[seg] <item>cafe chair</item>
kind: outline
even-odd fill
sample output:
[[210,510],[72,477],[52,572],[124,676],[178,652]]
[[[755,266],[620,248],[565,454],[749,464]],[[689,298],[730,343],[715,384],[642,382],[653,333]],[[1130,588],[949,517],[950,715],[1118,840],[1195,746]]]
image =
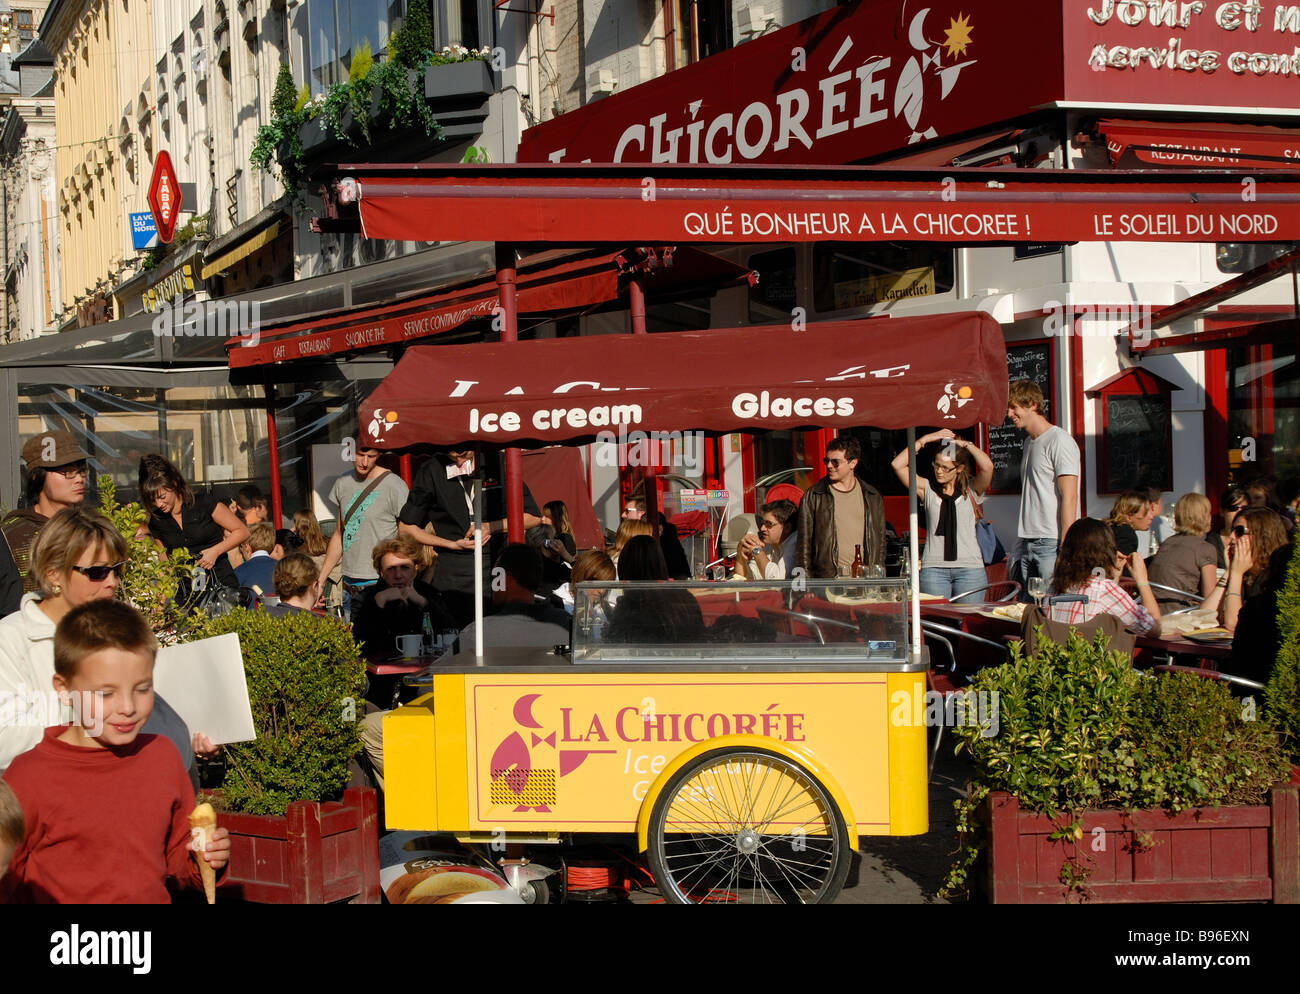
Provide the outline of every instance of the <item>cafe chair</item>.
[[[1157,601],[1179,600],[1190,606],[1197,606],[1204,600],[1199,594],[1165,585],[1153,582],[1149,584]],[[1119,582],[1123,589],[1137,600],[1138,592],[1136,582],[1129,577],[1122,577]]]
[[1189,666],[1173,664],[1159,664],[1153,667],[1154,671],[1161,673],[1188,673],[1204,678],[1218,680],[1231,686],[1256,691],[1263,691],[1265,687],[1263,683],[1219,671]]
[[971,597],[976,594],[987,593],[982,602],[987,603],[1005,603],[1015,601],[1020,595],[1022,588],[1018,581],[1003,580],[975,588],[955,595],[950,599],[950,603],[956,603]]
[[[1038,640],[1037,629],[1041,628],[1043,638],[1061,645],[1066,643],[1071,632],[1076,632],[1087,641],[1091,641],[1099,631],[1109,636],[1109,650],[1123,653],[1132,657],[1138,636],[1126,630],[1116,616],[1109,614],[1101,614],[1088,621],[1075,624],[1053,621],[1035,605],[1029,603],[1022,614],[1021,629],[1025,653],[1030,656],[1036,653]],[[1048,599],[1048,605],[1076,601],[1087,602],[1087,595],[1059,595]]]
[[756,609],[759,619],[777,631],[797,638],[814,639],[820,644],[851,642],[859,641],[860,635],[857,625],[817,616],[809,613],[759,605]]

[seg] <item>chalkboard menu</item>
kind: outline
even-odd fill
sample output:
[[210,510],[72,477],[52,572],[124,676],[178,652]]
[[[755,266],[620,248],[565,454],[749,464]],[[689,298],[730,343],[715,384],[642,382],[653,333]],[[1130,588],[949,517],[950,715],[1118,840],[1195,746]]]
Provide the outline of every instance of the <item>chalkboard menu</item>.
[[[989,490],[993,492],[1019,492],[1021,488],[1020,470],[1025,432],[1007,422],[1000,425],[989,425],[988,452],[994,464],[994,475]],[[1044,415],[1051,421],[1052,379],[1052,353],[1050,340],[1019,344],[1007,344],[1008,382],[1026,379],[1035,382],[1044,394]]]
[[1153,395],[1110,395],[1105,397],[1104,472],[1104,492],[1119,492],[1141,486],[1155,486],[1162,490],[1172,490],[1171,445],[1171,407],[1168,393]]

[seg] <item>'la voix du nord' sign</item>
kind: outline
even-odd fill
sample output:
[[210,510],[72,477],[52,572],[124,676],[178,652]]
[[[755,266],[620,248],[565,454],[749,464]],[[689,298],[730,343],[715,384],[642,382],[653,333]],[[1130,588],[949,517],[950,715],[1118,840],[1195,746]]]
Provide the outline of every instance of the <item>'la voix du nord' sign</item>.
[[1063,101],[1100,104],[1245,107],[1296,111],[1300,106],[1300,5],[1262,4],[1249,0],[1061,0],[1030,4],[991,0],[937,0],[929,5],[869,1],[834,9],[524,131],[518,161],[838,164],[856,162],[913,144],[972,131]]

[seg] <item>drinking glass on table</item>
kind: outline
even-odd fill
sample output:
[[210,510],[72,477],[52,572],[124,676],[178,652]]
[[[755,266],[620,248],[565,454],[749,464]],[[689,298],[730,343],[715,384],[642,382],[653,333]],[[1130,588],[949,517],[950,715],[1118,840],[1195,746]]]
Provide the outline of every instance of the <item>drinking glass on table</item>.
[[1041,611],[1042,601],[1047,592],[1047,583],[1046,578],[1039,576],[1035,576],[1028,579],[1028,592],[1034,600],[1036,605]]

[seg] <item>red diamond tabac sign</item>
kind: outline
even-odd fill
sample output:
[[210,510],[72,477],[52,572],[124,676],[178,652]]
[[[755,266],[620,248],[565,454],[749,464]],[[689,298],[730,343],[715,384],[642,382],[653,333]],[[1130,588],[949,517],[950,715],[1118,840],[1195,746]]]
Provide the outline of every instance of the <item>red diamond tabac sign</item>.
[[180,187],[168,151],[160,150],[156,158],[147,196],[147,201],[154,218],[160,243],[167,244],[173,240],[181,205]]

